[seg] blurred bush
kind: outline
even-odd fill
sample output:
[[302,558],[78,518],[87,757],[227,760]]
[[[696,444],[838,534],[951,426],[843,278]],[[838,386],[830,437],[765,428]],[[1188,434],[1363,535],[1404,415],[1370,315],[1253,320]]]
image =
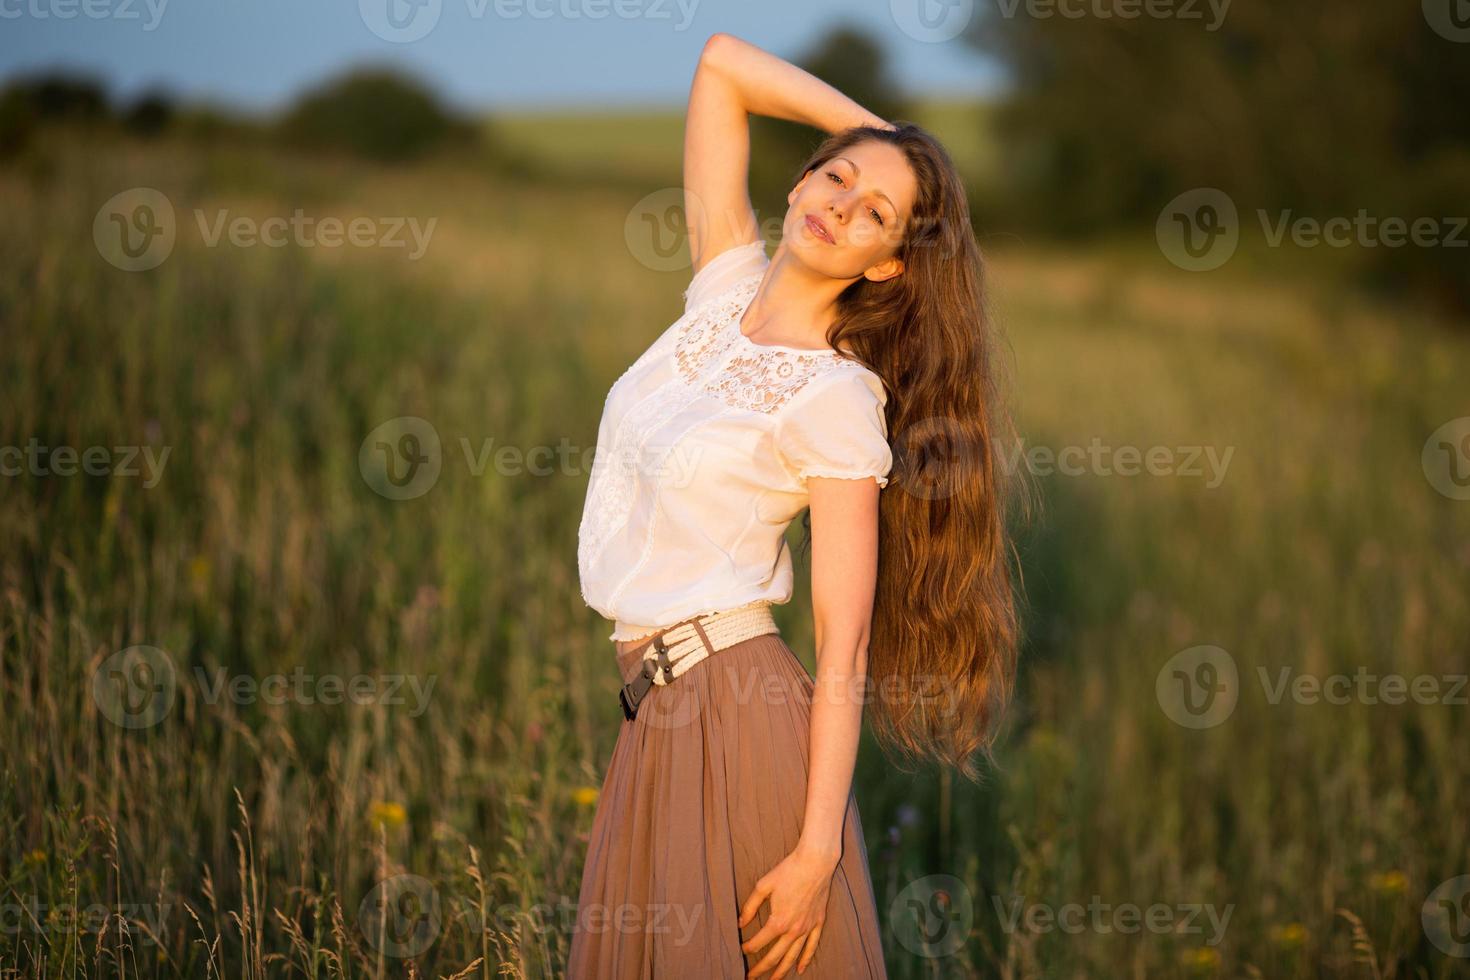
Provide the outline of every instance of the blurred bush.
[[[1063,233],[1100,232],[1153,221],[1168,200],[1194,187],[1216,187],[1231,195],[1243,217],[1260,209],[1323,218],[1354,215],[1363,208],[1379,217],[1447,219],[1464,213],[1470,197],[1470,172],[1457,155],[1470,148],[1470,62],[1464,47],[1435,32],[1419,5],[1349,0],[1335,4],[1227,5],[1218,17],[1208,5],[1194,5],[1195,20],[1174,16],[1040,16],[1021,4],[1008,15],[997,9],[975,23],[967,39],[1008,66],[1016,89],[997,118],[1014,221]],[[1462,309],[1470,305],[1470,276],[1465,275],[1466,249],[1376,248],[1367,261],[1390,280],[1403,282],[1406,263],[1430,269],[1434,292]]]
[[105,124],[110,118],[110,108],[103,84],[93,76],[61,70],[48,70],[14,78],[0,93],[0,159],[15,157],[27,147],[38,128],[44,123],[53,121],[86,126]]
[[392,68],[370,67],[356,68],[303,95],[280,122],[279,133],[287,142],[301,147],[340,150],[373,160],[392,162],[411,160],[446,146],[472,144],[475,139],[474,126],[447,110],[428,86]]
[[177,109],[174,99],[166,92],[159,90],[151,90],[140,96],[123,111],[121,121],[128,130],[141,136],[156,136],[169,128],[175,117]]

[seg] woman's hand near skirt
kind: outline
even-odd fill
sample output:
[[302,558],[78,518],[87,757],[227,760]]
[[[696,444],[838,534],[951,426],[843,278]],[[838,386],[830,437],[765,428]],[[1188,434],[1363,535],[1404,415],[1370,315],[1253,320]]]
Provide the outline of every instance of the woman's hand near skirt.
[[774,967],[773,980],[785,977],[799,955],[798,973],[803,972],[816,950],[827,910],[832,879],[839,862],[839,855],[821,853],[799,846],[758,880],[742,907],[739,924],[742,929],[753,919],[766,897],[770,898],[771,912],[765,924],[741,949],[748,955],[756,953],[775,940],[775,944],[746,976],[756,978]]

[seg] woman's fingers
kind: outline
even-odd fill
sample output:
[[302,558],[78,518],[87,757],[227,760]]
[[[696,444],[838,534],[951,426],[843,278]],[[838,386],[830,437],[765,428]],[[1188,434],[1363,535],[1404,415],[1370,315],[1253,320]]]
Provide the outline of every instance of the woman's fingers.
[[772,975],[772,980],[782,980],[791,970],[793,965],[803,951],[805,942],[810,933],[807,933],[793,936],[793,940]]
[[771,969],[777,962],[781,960],[789,949],[796,946],[798,936],[789,933],[781,935],[775,944],[770,950],[746,976],[751,978],[760,976]]
[[764,877],[756,882],[754,889],[743,905],[738,922],[739,926],[743,928],[755,915],[763,901],[771,893],[771,887]]
[[823,927],[823,923],[818,923],[809,933],[803,946],[802,955],[797,967],[797,973],[803,973],[813,957],[817,948],[818,941]]

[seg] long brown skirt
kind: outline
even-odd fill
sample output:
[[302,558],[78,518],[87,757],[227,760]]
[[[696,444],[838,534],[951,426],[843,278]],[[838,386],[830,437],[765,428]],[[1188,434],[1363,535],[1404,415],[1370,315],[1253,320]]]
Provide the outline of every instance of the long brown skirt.
[[[747,956],[739,947],[761,929],[771,913],[769,898],[743,930],[738,924],[741,907],[759,879],[797,845],[805,810],[813,678],[778,633],[756,636],[714,653],[665,686],[651,687],[633,721],[623,720],[593,819],[566,975],[573,980],[674,980],[742,977],[765,957],[772,944]],[[843,829],[842,855],[833,877],[823,932],[804,978],[887,978],[876,906],[856,800],[850,792]],[[636,676],[645,642],[616,654],[623,684]]]

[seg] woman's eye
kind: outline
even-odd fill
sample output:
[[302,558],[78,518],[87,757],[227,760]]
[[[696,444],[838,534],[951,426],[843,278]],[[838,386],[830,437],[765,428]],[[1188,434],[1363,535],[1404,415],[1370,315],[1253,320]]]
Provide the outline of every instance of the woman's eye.
[[[870,209],[870,213],[880,226],[884,224],[881,215],[874,209]],[[836,180],[839,184],[842,183],[841,177],[834,172],[828,170],[827,175]]]

